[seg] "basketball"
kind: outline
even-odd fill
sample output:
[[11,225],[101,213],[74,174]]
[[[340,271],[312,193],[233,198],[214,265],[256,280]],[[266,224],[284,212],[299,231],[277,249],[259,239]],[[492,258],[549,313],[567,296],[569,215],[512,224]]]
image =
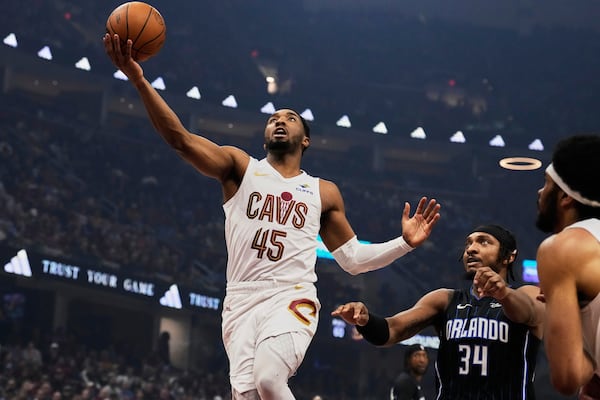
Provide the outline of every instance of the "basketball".
[[123,50],[128,39],[131,39],[133,43],[132,50],[132,57],[139,62],[144,61],[157,54],[163,46],[166,36],[166,26],[163,18],[156,8],[146,3],[134,1],[122,4],[113,10],[107,19],[106,26],[107,33],[111,35],[118,34],[121,41],[121,46]]

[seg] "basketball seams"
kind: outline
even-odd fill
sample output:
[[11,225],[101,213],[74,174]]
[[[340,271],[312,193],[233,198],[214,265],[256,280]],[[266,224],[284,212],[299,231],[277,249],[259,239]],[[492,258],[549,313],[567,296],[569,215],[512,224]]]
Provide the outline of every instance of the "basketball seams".
[[[143,33],[147,25],[151,15],[153,11],[153,8],[150,6],[148,6],[148,13],[146,17],[144,22],[139,30],[137,35],[135,39],[133,41],[133,46],[135,49],[135,43],[136,45],[137,41]],[[139,48],[136,48],[136,50],[139,50]]]
[[146,54],[153,54],[150,52],[145,52],[144,53],[143,48],[151,44],[162,37],[163,37],[166,29],[163,25],[163,29],[154,37],[148,40],[143,44],[137,48],[138,52]]
[[[148,45],[159,39],[164,35],[166,28],[163,23],[163,28],[159,33],[154,36],[156,37],[151,38],[135,49],[139,52],[146,54],[152,54],[142,51],[143,48]],[[150,12],[148,15],[144,24],[144,27],[140,30],[140,34],[138,35],[138,39],[139,37],[143,31],[153,13],[155,13],[159,16],[161,15],[152,7],[150,7]]]

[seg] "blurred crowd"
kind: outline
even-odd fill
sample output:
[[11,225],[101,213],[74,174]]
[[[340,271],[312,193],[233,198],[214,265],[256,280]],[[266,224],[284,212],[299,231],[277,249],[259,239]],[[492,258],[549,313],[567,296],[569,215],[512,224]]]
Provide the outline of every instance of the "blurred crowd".
[[13,400],[126,400],[156,399],[165,400],[219,400],[228,398],[229,387],[226,372],[222,370],[208,371],[184,371],[174,368],[155,351],[140,359],[130,359],[124,349],[107,348],[97,349],[86,346],[71,335],[64,335],[56,332],[46,337],[41,336],[24,343],[17,341],[0,343],[0,399]]

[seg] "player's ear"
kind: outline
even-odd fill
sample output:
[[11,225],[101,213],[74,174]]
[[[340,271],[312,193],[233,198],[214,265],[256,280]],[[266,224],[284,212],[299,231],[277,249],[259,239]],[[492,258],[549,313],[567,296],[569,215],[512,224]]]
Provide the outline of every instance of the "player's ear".
[[310,146],[310,137],[305,136],[303,139],[302,143],[304,150],[308,149]]
[[514,262],[516,258],[517,254],[517,250],[513,250],[506,258],[504,261],[504,263],[508,265]]

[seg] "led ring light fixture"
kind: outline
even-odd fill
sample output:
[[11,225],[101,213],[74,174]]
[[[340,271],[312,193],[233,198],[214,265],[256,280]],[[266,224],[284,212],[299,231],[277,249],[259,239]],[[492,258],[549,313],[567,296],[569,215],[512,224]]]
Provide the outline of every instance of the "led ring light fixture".
[[539,168],[542,166],[542,162],[536,158],[526,157],[507,157],[499,161],[499,165],[505,169],[514,170],[534,170]]

